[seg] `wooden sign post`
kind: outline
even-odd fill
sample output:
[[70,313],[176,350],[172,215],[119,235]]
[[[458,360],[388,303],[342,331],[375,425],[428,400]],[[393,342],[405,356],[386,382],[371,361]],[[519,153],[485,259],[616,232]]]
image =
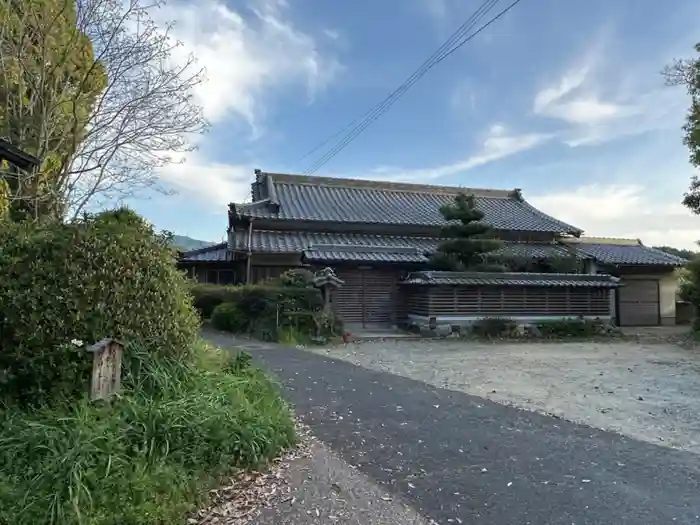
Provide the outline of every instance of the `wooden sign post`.
[[87,351],[93,354],[93,364],[90,391],[90,399],[94,401],[97,400],[108,400],[119,390],[121,382],[121,371],[123,348],[123,344],[115,339],[107,338],[98,342],[87,348]]

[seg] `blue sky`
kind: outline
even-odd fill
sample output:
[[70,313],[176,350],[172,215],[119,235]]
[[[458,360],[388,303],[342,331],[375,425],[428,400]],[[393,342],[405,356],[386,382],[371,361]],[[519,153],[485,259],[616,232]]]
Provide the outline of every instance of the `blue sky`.
[[[700,5],[694,0],[675,0],[672,8],[656,0],[522,0],[512,11],[429,72],[385,114],[317,174],[479,187],[522,188],[525,198],[543,210],[584,229],[588,235],[635,237],[647,243],[692,247],[700,237],[700,217],[693,216],[679,204],[694,169],[688,164],[681,128],[688,101],[682,88],[665,87],[660,71],[672,58],[692,56],[692,47],[699,39]],[[163,183],[179,193],[131,203],[158,227],[205,240],[220,241],[226,230],[226,203],[247,199],[254,167],[268,171],[303,172],[324,150],[302,160],[304,154],[366,111],[395,89],[481,4],[481,0],[356,0],[349,2],[322,0],[195,0],[172,2],[158,16],[176,20],[176,35],[206,70],[207,80],[196,93],[213,128],[197,140],[199,148],[182,163],[162,169]],[[490,17],[511,2],[500,0]]]

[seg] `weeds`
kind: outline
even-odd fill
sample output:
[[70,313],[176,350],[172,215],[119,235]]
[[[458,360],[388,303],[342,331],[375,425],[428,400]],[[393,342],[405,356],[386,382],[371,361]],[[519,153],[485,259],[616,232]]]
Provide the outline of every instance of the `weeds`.
[[130,352],[123,392],[110,406],[93,404],[85,400],[70,405],[64,404],[28,413],[12,407],[0,411],[0,462],[3,466],[0,481],[0,523],[19,525],[42,523],[57,525],[144,525],[182,522],[185,515],[224,473],[234,468],[256,468],[295,442],[294,428],[289,409],[282,400],[275,385],[244,356],[230,359],[224,352],[198,347],[197,362],[179,362],[174,359],[151,359],[148,353],[135,349]]

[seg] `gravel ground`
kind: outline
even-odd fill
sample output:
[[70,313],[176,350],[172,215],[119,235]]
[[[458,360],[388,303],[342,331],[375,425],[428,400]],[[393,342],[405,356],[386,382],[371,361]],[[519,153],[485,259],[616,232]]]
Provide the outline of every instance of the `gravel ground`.
[[355,343],[322,349],[308,349],[335,358],[342,359],[367,368],[383,371],[418,380],[437,386],[480,396],[494,401],[544,413],[647,441],[693,452],[700,453],[700,415],[697,401],[700,397],[700,353],[670,344],[647,344],[623,342],[605,343],[487,344],[452,340],[436,341],[406,340],[387,340]]
[[[627,524],[631,525],[700,524],[700,455],[664,447],[495,402],[463,392],[434,387],[428,383],[354,365],[348,362],[293,348],[242,340],[228,335],[205,330],[204,338],[232,351],[245,347],[253,356],[254,361],[276,376],[304,425],[341,460],[380,487],[357,490],[358,498],[337,511],[347,510],[350,524],[355,509],[363,514],[356,523],[364,523],[368,518],[363,511],[367,493],[373,507],[387,495],[396,503],[404,502],[420,514],[441,525],[482,523],[490,525],[535,524],[562,525]],[[353,485],[341,480],[351,474],[321,462],[318,469],[320,484],[309,483],[313,495],[328,496],[327,479],[340,485],[340,495]],[[317,497],[305,498],[305,509],[295,517],[327,517],[321,523],[332,523]],[[383,514],[390,520],[412,523],[413,516]],[[284,523],[284,515],[278,515],[271,523]],[[293,513],[286,522],[295,523]]]

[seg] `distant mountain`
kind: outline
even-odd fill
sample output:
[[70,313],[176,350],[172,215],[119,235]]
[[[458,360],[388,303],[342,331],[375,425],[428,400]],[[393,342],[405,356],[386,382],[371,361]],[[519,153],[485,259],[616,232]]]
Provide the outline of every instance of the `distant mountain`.
[[194,239],[186,236],[177,235],[173,236],[172,244],[176,247],[182,251],[188,251],[206,247],[216,243]]

